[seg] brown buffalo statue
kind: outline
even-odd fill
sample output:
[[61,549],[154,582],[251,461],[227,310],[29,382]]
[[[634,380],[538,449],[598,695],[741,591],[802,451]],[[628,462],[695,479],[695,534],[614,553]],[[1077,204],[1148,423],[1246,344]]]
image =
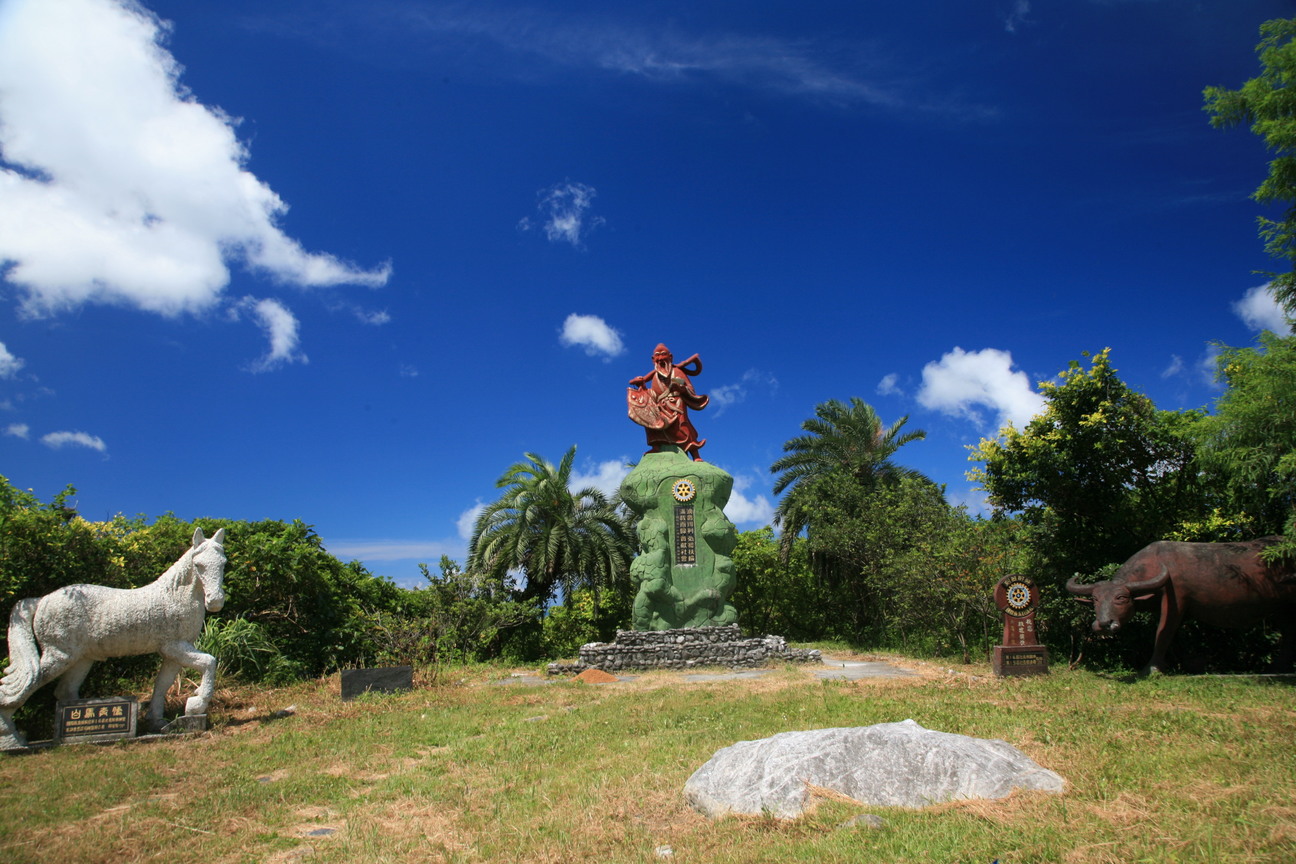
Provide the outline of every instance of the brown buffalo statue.
[[1073,577],[1065,586],[1080,601],[1095,605],[1094,632],[1115,631],[1122,627],[1136,607],[1150,608],[1159,597],[1160,614],[1152,656],[1143,672],[1159,671],[1181,621],[1189,617],[1217,627],[1245,627],[1270,618],[1283,632],[1283,648],[1289,662],[1296,622],[1296,572],[1289,563],[1268,564],[1259,557],[1260,550],[1281,541],[1282,537],[1266,537],[1244,543],[1205,543],[1160,541],[1152,543],[1128,559],[1108,581],[1082,585]]

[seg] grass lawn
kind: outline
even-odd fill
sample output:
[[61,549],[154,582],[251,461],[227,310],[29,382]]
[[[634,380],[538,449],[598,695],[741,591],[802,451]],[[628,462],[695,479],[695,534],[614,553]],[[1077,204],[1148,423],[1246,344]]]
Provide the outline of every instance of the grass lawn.
[[[1127,681],[1063,668],[1039,679],[994,679],[986,666],[945,668],[894,657],[878,657],[923,673],[919,678],[824,682],[792,666],[755,680],[684,684],[676,673],[654,673],[612,684],[493,685],[508,669],[449,670],[449,685],[340,703],[337,678],[271,691],[242,687],[219,690],[212,732],[190,739],[74,746],[0,757],[0,861],[63,864],[146,862],[611,862],[1094,862],[1296,862],[1296,687],[1290,679],[1161,676]],[[1017,794],[1004,801],[951,803],[920,811],[866,807],[829,798],[799,821],[731,817],[713,822],[687,808],[680,793],[685,780],[719,748],[783,731],[899,721],[909,718],[930,729],[1008,741],[1069,781],[1065,795]],[[882,828],[839,828],[840,823],[864,811],[884,817]]]

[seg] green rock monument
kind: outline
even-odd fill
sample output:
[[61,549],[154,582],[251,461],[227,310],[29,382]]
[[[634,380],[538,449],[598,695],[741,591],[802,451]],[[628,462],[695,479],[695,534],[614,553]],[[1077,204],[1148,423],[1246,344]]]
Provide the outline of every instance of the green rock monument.
[[709,397],[695,393],[690,377],[701,373],[701,362],[696,354],[677,366],[665,345],[658,345],[653,356],[654,368],[649,374],[631,379],[627,399],[630,419],[645,428],[651,449],[621,484],[621,496],[640,518],[638,529],[641,552],[631,566],[631,577],[639,584],[632,617],[635,630],[662,630],[732,625],[736,623],[737,611],[728,601],[735,581],[731,555],[737,540],[735,527],[722,512],[732,491],[733,478],[722,470],[701,460],[699,451],[704,444],[688,418],[688,408],[699,410],[707,406]]

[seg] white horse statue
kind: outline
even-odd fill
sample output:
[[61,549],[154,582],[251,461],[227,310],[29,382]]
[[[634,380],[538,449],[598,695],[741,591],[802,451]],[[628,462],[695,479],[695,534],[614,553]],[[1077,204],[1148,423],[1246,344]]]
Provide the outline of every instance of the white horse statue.
[[13,714],[38,689],[58,677],[55,693],[59,701],[79,699],[79,688],[94,662],[104,659],[156,652],[164,657],[145,720],[156,729],[162,725],[165,695],[182,667],[201,669],[202,677],[197,693],[186,701],[185,715],[205,714],[215,688],[216,658],[196,650],[194,644],[202,630],[206,611],[218,612],[224,604],[223,574],[226,561],[223,548],[225,529],[206,540],[200,528],[194,532],[191,548],[152,584],[136,589],[118,589],[93,585],[69,585],[43,597],[21,600],[12,609],[8,633],[10,665],[0,683],[0,750],[26,746],[25,740],[12,723]]

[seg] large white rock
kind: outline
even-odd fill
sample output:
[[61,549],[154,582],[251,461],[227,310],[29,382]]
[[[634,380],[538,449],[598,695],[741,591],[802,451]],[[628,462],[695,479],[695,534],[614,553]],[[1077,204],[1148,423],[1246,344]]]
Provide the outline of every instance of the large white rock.
[[1061,792],[1066,782],[1054,772],[1044,769],[1016,748],[1002,741],[981,739],[929,730],[910,720],[864,727],[827,729],[781,733],[762,740],[740,742],[720,750],[685,783],[685,795],[691,806],[712,818],[731,813],[755,815],[767,812],[784,820],[800,816],[808,802],[807,784],[828,788],[870,806],[920,807],[958,799],[1006,797],[1014,788]]

